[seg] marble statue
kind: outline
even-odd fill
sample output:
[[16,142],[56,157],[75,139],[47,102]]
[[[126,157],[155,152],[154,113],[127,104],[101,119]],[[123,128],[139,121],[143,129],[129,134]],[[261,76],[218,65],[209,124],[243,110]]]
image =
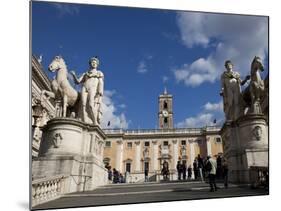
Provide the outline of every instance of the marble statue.
[[67,67],[64,60],[61,56],[56,56],[50,64],[48,68],[50,72],[56,72],[56,76],[55,78],[51,83],[52,92],[45,90],[43,90],[41,94],[41,99],[44,95],[46,97],[50,97],[55,99],[57,105],[56,105],[58,112],[56,112],[56,116],[59,117],[66,117],[67,115],[67,108],[70,106],[74,106],[78,100],[78,92],[73,88],[69,82],[67,77],[68,73]]
[[90,119],[94,125],[96,125],[100,124],[101,120],[102,113],[101,108],[101,104],[103,95],[104,87],[104,76],[102,72],[98,70],[97,70],[99,63],[99,59],[96,57],[94,57],[89,60],[89,63],[90,67],[88,71],[84,73],[78,78],[73,70],[72,73],[74,80],[76,84],[82,84],[81,94],[82,106],[82,119],[85,123],[87,121],[87,117],[88,115]]
[[251,64],[251,71],[250,73],[251,79],[249,87],[251,99],[251,113],[260,114],[262,113],[260,105],[260,101],[265,89],[264,82],[261,78],[260,73],[260,71],[264,71],[264,68],[260,57],[255,56]]
[[237,119],[241,114],[242,111],[241,106],[241,99],[242,101],[241,92],[241,85],[245,84],[247,80],[249,80],[250,76],[248,76],[242,81],[239,73],[233,70],[233,65],[231,61],[227,60],[225,63],[225,67],[226,69],[221,76],[221,90],[220,95],[223,96],[223,100],[225,116],[227,121],[233,121]]

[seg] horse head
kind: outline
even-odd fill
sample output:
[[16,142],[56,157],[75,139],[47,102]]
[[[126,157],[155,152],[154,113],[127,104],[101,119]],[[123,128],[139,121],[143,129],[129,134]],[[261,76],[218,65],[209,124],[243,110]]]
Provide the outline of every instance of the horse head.
[[54,72],[58,70],[59,70],[64,67],[65,68],[66,66],[64,61],[62,57],[60,56],[55,56],[55,57],[50,64],[48,68],[50,70],[48,71]]
[[259,70],[264,71],[264,67],[262,63],[262,59],[260,57],[256,56],[255,56],[252,62],[251,67],[252,70],[257,70],[255,71]]

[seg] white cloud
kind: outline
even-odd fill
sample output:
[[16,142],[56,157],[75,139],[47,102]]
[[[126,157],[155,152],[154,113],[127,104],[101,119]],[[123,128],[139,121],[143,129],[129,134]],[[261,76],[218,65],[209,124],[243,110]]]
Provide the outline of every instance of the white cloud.
[[105,90],[103,98],[102,110],[103,114],[102,120],[101,124],[102,128],[107,128],[108,123],[110,120],[110,128],[122,128],[127,129],[129,124],[129,123],[126,119],[126,117],[124,113],[122,113],[119,115],[116,114],[116,108],[112,99],[113,95],[117,92],[114,90]]
[[61,17],[65,15],[78,15],[80,12],[80,7],[78,5],[63,3],[52,3],[52,5],[56,8],[59,13],[60,18]]
[[181,67],[173,69],[175,77],[178,82],[183,82],[188,86],[198,86],[205,82],[213,82],[218,79],[224,69],[224,61],[230,59],[235,64],[234,68],[244,76],[248,74],[250,70],[250,66],[251,62],[256,55],[264,59],[268,52],[268,23],[266,17],[232,15],[216,14],[202,13],[180,12],[177,16],[177,24],[180,30],[182,43],[188,48],[201,47],[213,49],[208,56],[197,59],[190,64],[183,64]]
[[207,111],[212,111],[223,112],[223,102],[221,101],[217,103],[212,103],[208,102],[204,105],[204,109]]
[[142,74],[147,72],[148,71],[147,66],[145,62],[146,61],[141,61],[138,66],[137,68],[137,72]]
[[[196,115],[191,117],[188,117],[184,120],[176,124],[176,127],[183,128],[191,128],[209,126],[213,126],[214,124],[218,125],[222,124],[224,120],[223,105],[222,101],[215,103],[207,102],[203,107],[203,111]],[[216,123],[214,123],[214,120],[216,120]]]
[[193,117],[186,118],[185,120],[176,124],[176,127],[181,128],[189,128],[202,127],[207,125],[211,125],[212,124],[214,119],[214,115],[210,113],[204,113],[202,114],[198,114],[197,116]]
[[190,65],[188,64],[184,64],[181,68],[173,70],[177,82],[179,82],[183,81],[187,86],[189,85],[194,87],[199,85],[205,81],[214,82],[217,77],[218,76],[216,71],[215,66],[211,60],[202,58],[199,58]]

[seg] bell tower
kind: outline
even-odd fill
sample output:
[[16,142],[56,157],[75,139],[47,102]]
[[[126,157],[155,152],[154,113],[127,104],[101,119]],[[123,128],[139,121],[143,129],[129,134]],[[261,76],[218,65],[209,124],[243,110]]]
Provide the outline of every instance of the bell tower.
[[168,94],[166,89],[165,87],[164,93],[159,95],[158,100],[159,107],[158,118],[158,125],[159,129],[172,129],[173,127],[173,109],[172,105],[173,97],[171,94]]

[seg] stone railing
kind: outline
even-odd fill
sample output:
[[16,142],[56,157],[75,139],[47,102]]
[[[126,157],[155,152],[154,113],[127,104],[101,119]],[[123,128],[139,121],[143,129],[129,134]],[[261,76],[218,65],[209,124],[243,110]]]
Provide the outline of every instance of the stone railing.
[[66,178],[66,177],[62,175],[52,177],[39,179],[32,181],[32,207],[36,206],[36,205],[44,203],[58,198],[62,195],[64,194],[64,182]]
[[107,134],[124,134],[128,135],[139,134],[200,134],[204,132],[219,131],[221,127],[219,126],[206,126],[208,127],[198,128],[182,128],[164,129],[103,129],[103,131]]

